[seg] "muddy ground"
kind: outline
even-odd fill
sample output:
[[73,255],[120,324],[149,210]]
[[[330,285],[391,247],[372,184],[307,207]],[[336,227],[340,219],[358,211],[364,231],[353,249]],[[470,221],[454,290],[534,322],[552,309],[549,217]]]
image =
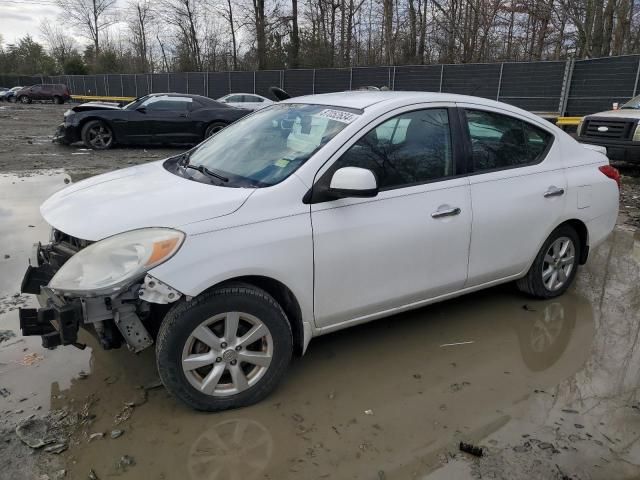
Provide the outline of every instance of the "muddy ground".
[[[19,337],[17,307],[34,304],[33,298],[17,294],[33,241],[47,241],[48,229],[38,214],[38,204],[69,181],[131,164],[162,158],[179,149],[117,149],[107,152],[87,152],[78,147],[52,146],[49,138],[66,108],[50,105],[10,106],[0,109],[0,477],[14,480],[55,478],[190,479],[434,479],[640,479],[640,231],[640,186],[633,168],[626,167],[619,225],[605,244],[593,251],[570,293],[550,302],[531,301],[507,285],[315,339],[306,356],[293,364],[290,374],[274,394],[257,406],[218,414],[195,413],[178,403],[158,385],[152,350],[136,356],[125,350],[103,351],[90,336],[83,336],[84,350],[67,347],[51,351],[41,349],[39,338]],[[460,440],[483,448],[482,458],[459,451]],[[25,445],[15,432],[19,423],[22,438],[47,444],[35,449]]]

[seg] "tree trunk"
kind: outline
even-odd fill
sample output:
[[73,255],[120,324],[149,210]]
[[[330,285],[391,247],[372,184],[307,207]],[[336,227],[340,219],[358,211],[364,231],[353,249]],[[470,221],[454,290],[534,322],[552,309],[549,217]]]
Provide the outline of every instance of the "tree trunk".
[[228,11],[229,15],[228,17],[232,42],[232,52],[233,70],[237,70],[237,47],[236,34],[234,22],[233,17],[233,12],[231,0],[227,0],[228,6]]
[[383,0],[383,6],[384,14],[383,12],[384,30],[385,56],[386,65],[391,65],[394,63],[393,46],[393,0]]
[[253,0],[254,2],[255,25],[256,31],[257,54],[258,66],[259,71],[267,68],[266,53],[265,17],[265,0]]
[[[292,0],[292,21],[291,44],[291,51],[290,68],[299,68],[299,55],[300,43],[299,39],[298,16],[298,5],[297,0]],[[232,0],[228,0],[229,2]]]

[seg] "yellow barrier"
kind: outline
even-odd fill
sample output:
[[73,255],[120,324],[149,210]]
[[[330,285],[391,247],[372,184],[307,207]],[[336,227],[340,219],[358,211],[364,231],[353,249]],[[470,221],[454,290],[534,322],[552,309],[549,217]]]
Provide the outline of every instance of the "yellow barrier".
[[561,127],[564,126],[578,126],[583,117],[558,117],[557,122],[556,120],[556,125]]
[[130,102],[136,99],[133,97],[97,96],[72,95],[72,100],[85,101],[96,101],[119,102]]

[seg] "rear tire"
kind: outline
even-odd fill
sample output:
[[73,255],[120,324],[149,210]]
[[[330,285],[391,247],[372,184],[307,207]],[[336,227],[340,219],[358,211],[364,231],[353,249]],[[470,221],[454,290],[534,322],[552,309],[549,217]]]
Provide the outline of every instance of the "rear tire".
[[16,103],[17,100],[14,94],[13,96],[9,97],[8,101],[11,103]]
[[64,101],[62,97],[58,96],[54,96],[53,99],[54,104],[60,105],[64,103]]
[[111,128],[103,122],[99,120],[91,120],[82,127],[81,138],[86,147],[96,150],[102,150],[109,149],[114,143],[114,137]]
[[581,250],[579,237],[575,230],[569,225],[562,225],[553,231],[542,246],[526,276],[516,282],[518,288],[523,292],[537,298],[546,299],[553,298],[563,294],[571,285],[577,273]]
[[32,102],[31,98],[25,95],[19,97],[19,101],[23,104],[31,104]]
[[217,133],[227,126],[227,124],[223,122],[214,122],[207,126],[205,133],[204,139],[206,139],[213,135]]
[[193,409],[213,412],[255,404],[271,393],[284,376],[292,356],[293,346],[291,327],[284,312],[278,303],[265,291],[247,284],[236,284],[206,292],[190,301],[184,301],[173,307],[163,320],[157,338],[156,352],[158,371],[164,385],[170,393]]

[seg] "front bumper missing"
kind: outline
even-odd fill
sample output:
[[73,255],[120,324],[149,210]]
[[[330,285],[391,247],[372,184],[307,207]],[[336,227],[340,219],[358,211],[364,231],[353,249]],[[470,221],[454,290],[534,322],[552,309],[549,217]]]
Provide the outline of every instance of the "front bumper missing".
[[65,123],[61,123],[57,128],[53,138],[53,142],[64,144],[71,144],[80,141],[80,136],[77,127]]
[[41,336],[43,348],[54,349],[61,345],[74,345],[80,348],[85,348],[77,342],[78,330],[83,318],[81,306],[77,301],[60,305],[53,301],[54,295],[49,289],[43,288],[42,292],[48,299],[47,306],[39,309],[29,308],[20,308],[19,313],[20,328],[24,336]]
[[26,336],[38,335],[42,337],[43,347],[51,349],[61,345],[74,345],[80,348],[85,347],[77,342],[79,327],[83,327],[96,336],[104,349],[118,348],[124,341],[131,351],[140,352],[154,343],[142,320],[149,318],[152,304],[164,305],[177,301],[182,294],[149,275],[116,294],[86,297],[72,297],[59,295],[47,286],[55,273],[75,252],[68,252],[60,245],[44,245],[36,244],[22,282],[21,292],[37,295],[42,308],[38,309],[20,309],[19,314],[22,333]]

